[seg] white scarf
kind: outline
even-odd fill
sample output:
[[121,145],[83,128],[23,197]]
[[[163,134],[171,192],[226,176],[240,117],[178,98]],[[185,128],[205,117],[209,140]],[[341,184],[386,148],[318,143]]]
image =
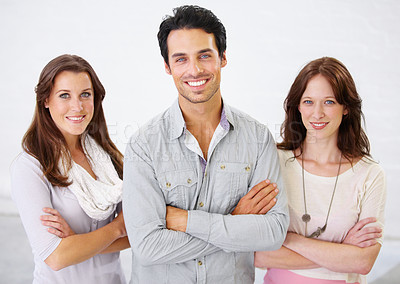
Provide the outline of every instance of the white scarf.
[[[99,146],[93,138],[88,135],[82,139],[83,148],[92,170],[96,176],[95,180],[84,168],[77,164],[72,159],[72,166],[68,173],[69,179],[72,184],[68,187],[74,194],[85,213],[90,217],[99,221],[107,219],[115,210],[117,204],[121,201],[122,195],[122,181],[119,177],[116,171],[109,155],[105,152],[103,148]],[[64,168],[61,164],[60,168],[62,172]]]

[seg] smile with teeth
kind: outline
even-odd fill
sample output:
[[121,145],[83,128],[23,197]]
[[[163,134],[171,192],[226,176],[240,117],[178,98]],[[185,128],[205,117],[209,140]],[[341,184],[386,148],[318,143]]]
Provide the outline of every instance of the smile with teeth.
[[70,116],[66,118],[69,120],[78,122],[83,120],[85,117],[85,115],[81,116]]
[[205,84],[207,80],[203,79],[205,80],[195,81],[188,81],[187,83],[189,86],[196,87],[200,86]]
[[329,123],[325,122],[327,123],[315,123],[311,122],[312,125],[319,127],[323,126]]

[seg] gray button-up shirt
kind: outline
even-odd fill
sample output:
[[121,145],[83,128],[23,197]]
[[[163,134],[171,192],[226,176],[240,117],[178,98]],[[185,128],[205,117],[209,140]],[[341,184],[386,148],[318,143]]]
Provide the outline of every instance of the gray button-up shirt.
[[[212,138],[208,152],[208,160],[205,161],[197,141],[187,129],[177,100],[170,108],[139,129],[132,137],[126,149],[124,168],[124,181],[123,206],[125,223],[132,249],[132,283],[254,283],[254,251],[273,250],[280,248],[285,237],[289,221],[286,196],[281,177],[278,157],[274,141],[266,126],[261,124],[250,117],[224,104],[220,122]],[[280,191],[277,197],[278,203],[265,215],[230,215],[240,199],[255,185],[267,178],[277,183]],[[166,229],[166,208],[168,204],[188,211],[187,229],[185,233]]]

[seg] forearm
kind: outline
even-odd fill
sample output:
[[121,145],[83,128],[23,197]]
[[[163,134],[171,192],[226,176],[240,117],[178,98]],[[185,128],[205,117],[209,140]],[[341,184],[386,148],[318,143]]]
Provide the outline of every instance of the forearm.
[[226,251],[233,252],[239,252],[275,250],[281,247],[286,235],[287,228],[289,220],[287,215],[283,213],[271,212],[265,215],[226,215],[210,213],[202,211],[194,210],[189,212],[188,223],[186,233],[216,246]]
[[124,237],[116,240],[110,245],[102,251],[99,253],[104,254],[111,253],[121,251],[131,247],[129,242],[128,237]]
[[285,246],[319,265],[332,271],[346,273],[356,273],[365,274],[369,273],[375,261],[380,249],[380,244],[376,244],[370,247],[364,248],[360,248],[356,246],[344,244],[335,243],[313,239],[308,238],[292,233],[290,233],[286,239],[284,245]]
[[255,254],[255,266],[264,269],[268,268],[287,269],[293,270],[300,269],[311,269],[321,267],[310,260],[295,252],[283,246],[281,248],[275,251],[257,251]]
[[95,231],[84,234],[78,234],[63,238],[58,246],[47,259],[46,257],[45,263],[50,266],[53,270],[57,271],[61,269],[84,261],[96,255],[101,252],[122,236],[122,232],[112,223],[111,223]]

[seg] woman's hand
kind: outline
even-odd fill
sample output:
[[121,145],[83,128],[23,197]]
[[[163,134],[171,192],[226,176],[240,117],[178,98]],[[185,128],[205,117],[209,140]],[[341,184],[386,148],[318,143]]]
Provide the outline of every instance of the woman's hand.
[[67,237],[75,234],[75,232],[73,231],[65,220],[56,209],[45,207],[42,211],[51,215],[41,215],[40,218],[41,221],[44,226],[48,226],[48,232],[57,236],[61,238],[65,238]]
[[366,218],[361,220],[354,225],[352,229],[350,229],[346,237],[342,243],[357,246],[363,248],[371,246],[377,243],[376,239],[382,236],[381,235],[382,229],[378,227],[364,227],[368,224],[376,222],[376,218],[372,217]]
[[112,224],[116,226],[120,233],[120,238],[127,236],[127,234],[124,221],[123,215],[123,211],[121,211],[115,219],[109,224]]

